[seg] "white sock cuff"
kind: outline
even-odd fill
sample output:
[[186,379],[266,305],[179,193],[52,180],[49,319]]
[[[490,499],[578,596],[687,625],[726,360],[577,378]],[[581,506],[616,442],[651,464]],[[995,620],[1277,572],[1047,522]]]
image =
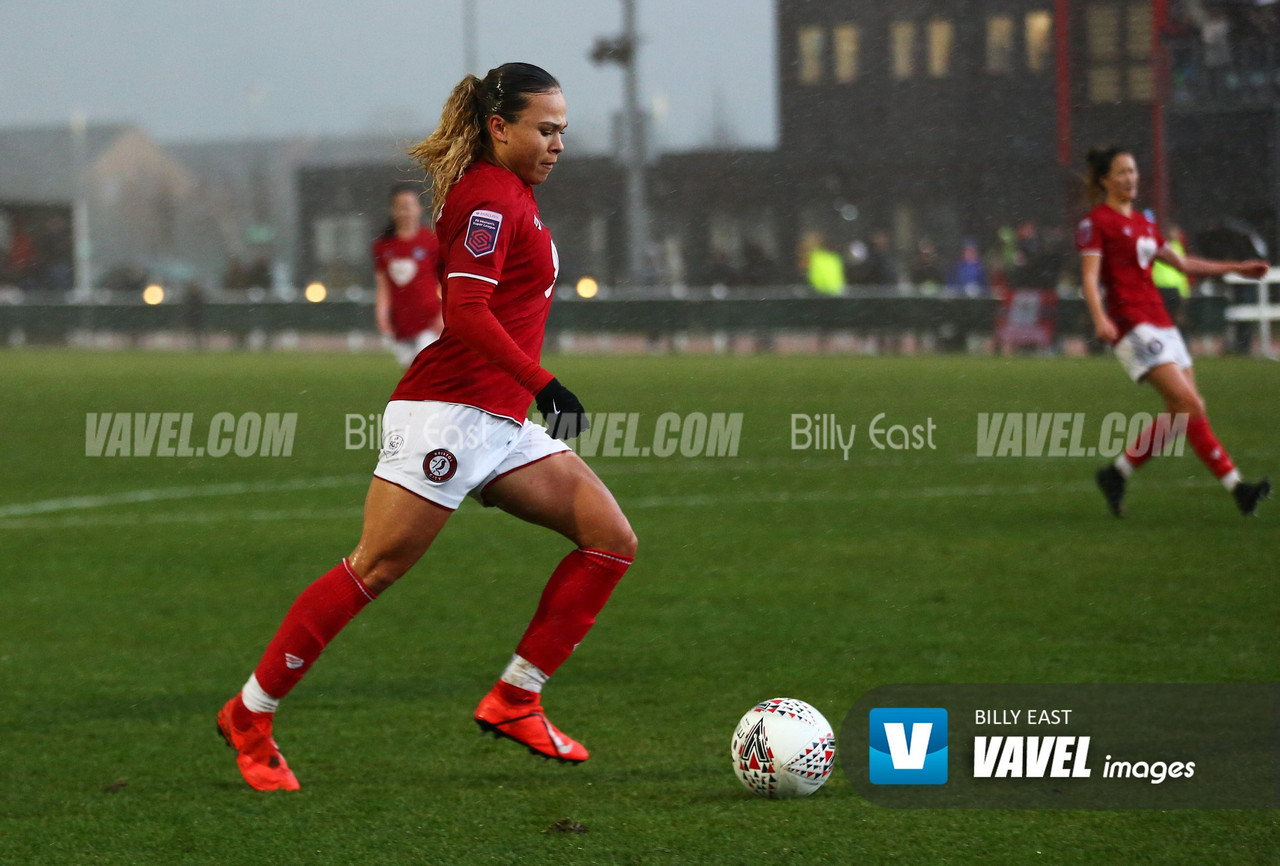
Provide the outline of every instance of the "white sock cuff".
[[1116,460],[1113,467],[1120,473],[1123,478],[1127,480],[1134,472],[1134,468],[1126,455],[1122,453]]
[[242,700],[247,708],[252,712],[261,713],[275,713],[279,704],[279,699],[273,697],[263,690],[256,678],[256,673],[251,675],[241,691]]
[[1229,492],[1233,491],[1235,487],[1241,482],[1241,476],[1238,470],[1234,468],[1227,473],[1219,478],[1225,489]]
[[545,673],[527,660],[516,654],[512,658],[506,669],[500,677],[501,681],[531,692],[540,693],[545,682],[549,679],[549,675]]

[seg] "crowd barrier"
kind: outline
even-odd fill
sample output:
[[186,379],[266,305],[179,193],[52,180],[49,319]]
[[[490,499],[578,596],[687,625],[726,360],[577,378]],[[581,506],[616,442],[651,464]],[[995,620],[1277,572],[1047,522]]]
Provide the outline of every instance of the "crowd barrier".
[[[564,333],[640,334],[656,339],[671,335],[725,332],[841,331],[878,334],[933,333],[954,341],[992,333],[1001,303],[994,298],[920,297],[815,297],[753,300],[741,299],[558,300],[553,306],[548,324],[548,338]],[[318,303],[273,301],[225,303],[105,304],[29,303],[0,305],[0,339],[9,343],[56,342],[84,333],[142,334],[167,331],[221,332],[241,339],[251,334],[289,332],[338,334],[373,330],[372,302],[335,300]],[[1211,296],[1190,298],[1185,329],[1190,334],[1221,334],[1226,330],[1226,298]],[[1092,326],[1082,299],[1061,299],[1056,306],[1055,336],[1092,336]]]

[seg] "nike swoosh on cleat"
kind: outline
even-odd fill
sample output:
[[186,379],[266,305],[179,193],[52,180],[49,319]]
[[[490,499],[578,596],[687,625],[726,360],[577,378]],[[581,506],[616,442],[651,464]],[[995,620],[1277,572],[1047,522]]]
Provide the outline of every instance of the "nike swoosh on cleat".
[[544,716],[542,720],[547,730],[549,736],[560,754],[566,754],[572,750],[572,745],[563,741],[556,733],[554,729]]

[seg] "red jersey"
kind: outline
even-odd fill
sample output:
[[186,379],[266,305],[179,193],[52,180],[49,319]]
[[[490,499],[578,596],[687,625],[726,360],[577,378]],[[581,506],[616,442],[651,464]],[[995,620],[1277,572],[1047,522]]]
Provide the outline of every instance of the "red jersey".
[[1076,246],[1082,254],[1101,255],[1100,280],[1106,314],[1115,322],[1121,337],[1139,323],[1147,323],[1159,327],[1174,327],[1161,297],[1152,280],[1151,270],[1156,254],[1165,246],[1165,240],[1156,225],[1141,211],[1134,208],[1128,218],[1103,202],[1078,224]]
[[440,246],[440,282],[443,287],[445,329],[440,339],[419,353],[393,393],[391,400],[432,400],[464,404],[521,422],[526,418],[533,394],[551,380],[550,374],[540,368],[541,348],[558,270],[558,254],[548,229],[541,223],[532,187],[508,170],[481,159],[469,167],[449,192],[436,226]]
[[372,252],[375,271],[386,279],[390,288],[392,325],[395,339],[409,339],[423,331],[433,328],[442,308],[437,286],[439,250],[436,235],[423,226],[414,238],[402,239],[397,235],[381,236],[373,241]]

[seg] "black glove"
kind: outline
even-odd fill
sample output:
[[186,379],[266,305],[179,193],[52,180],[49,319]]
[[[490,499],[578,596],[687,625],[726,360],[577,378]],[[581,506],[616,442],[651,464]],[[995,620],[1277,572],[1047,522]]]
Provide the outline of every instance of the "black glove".
[[590,421],[580,400],[554,377],[548,384],[536,394],[535,399],[538,410],[543,416],[549,434],[555,439],[569,440],[590,428]]

